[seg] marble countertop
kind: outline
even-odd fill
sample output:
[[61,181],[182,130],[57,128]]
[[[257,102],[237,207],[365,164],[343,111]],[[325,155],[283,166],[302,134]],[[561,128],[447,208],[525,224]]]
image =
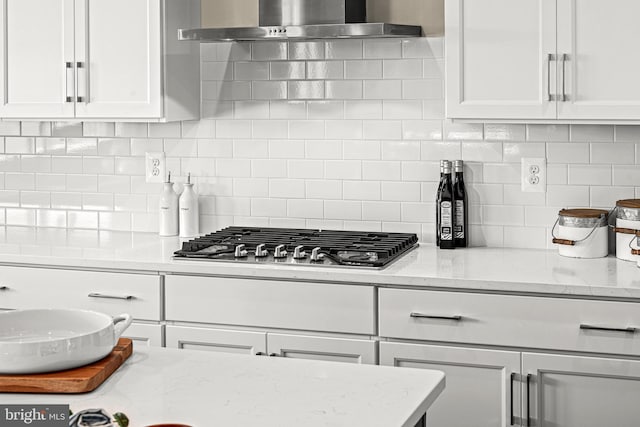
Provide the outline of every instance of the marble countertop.
[[174,260],[170,255],[181,246],[178,238],[162,238],[152,233],[140,233],[13,227],[0,228],[0,264],[12,264],[142,271],[173,274],[193,274],[319,281],[323,282],[376,284],[384,286],[422,287],[504,292],[523,294],[547,294],[603,298],[640,300],[640,270],[635,263],[619,260],[612,256],[598,259],[574,259],[559,256],[555,250],[542,250],[489,248],[471,248],[451,250],[439,250],[431,245],[422,245],[381,271],[362,268],[333,268],[275,264],[263,265],[225,262]]
[[69,404],[74,412],[90,408],[104,408],[108,413],[125,412],[134,427],[164,422],[186,423],[198,427],[206,426],[257,425],[268,427],[291,426],[326,427],[330,426],[413,427],[445,388],[444,374],[439,371],[294,359],[159,348],[135,349],[130,359],[101,386],[91,393],[79,395],[2,394],[2,404]]

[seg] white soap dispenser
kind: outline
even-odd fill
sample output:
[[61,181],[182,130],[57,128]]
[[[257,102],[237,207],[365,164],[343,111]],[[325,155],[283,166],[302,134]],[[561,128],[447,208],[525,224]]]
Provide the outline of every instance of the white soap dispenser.
[[193,183],[192,185],[190,175],[189,173],[187,183],[184,184],[184,189],[179,199],[179,221],[180,237],[187,238],[197,237],[199,234],[199,220],[198,197],[193,188]]
[[171,182],[171,173],[169,170],[167,180],[163,185],[163,190],[161,194],[159,205],[159,236],[177,236],[179,227],[178,210],[178,196],[173,187],[173,182]]

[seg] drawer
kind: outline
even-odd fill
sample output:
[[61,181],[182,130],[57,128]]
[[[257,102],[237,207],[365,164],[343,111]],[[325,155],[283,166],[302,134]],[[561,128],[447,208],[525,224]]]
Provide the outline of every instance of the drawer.
[[370,335],[375,333],[375,288],[367,286],[339,285],[267,280],[202,277],[171,275],[165,278],[166,312],[166,320],[293,329],[338,332]]
[[[635,303],[478,294],[414,290],[379,289],[379,334],[384,337],[449,342],[606,353],[633,355],[640,355],[640,304]],[[636,328],[636,331],[622,331],[627,328]]]
[[160,276],[152,275],[51,269],[44,268],[0,267],[0,308],[7,309],[46,308],[80,308],[98,311],[113,315],[128,313],[137,319],[160,320],[161,310]]

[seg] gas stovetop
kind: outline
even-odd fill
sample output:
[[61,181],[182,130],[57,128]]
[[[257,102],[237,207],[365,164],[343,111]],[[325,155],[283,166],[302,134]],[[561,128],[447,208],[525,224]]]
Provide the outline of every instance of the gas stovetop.
[[233,226],[211,233],[183,243],[182,249],[174,253],[174,258],[180,259],[273,264],[321,266],[335,266],[377,268],[383,268],[412,249],[418,246],[418,237],[414,234],[374,232],[362,232],[327,230],[250,227]]

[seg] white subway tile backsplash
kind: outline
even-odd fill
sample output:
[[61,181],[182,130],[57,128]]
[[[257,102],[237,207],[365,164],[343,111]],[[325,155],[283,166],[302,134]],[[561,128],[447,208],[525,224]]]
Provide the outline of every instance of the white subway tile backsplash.
[[269,193],[270,197],[281,198],[305,198],[305,183],[303,180],[295,179],[274,179],[269,180]]
[[589,186],[557,185],[547,185],[547,206],[556,206],[568,208],[582,207],[586,207],[590,206]]
[[420,158],[421,147],[419,141],[382,141],[381,145],[382,147],[382,160],[415,160]]
[[622,164],[634,164],[635,160],[636,144],[630,143],[618,143],[614,144],[604,143],[592,143],[590,146],[590,157],[591,163]]
[[378,100],[348,100],[344,102],[345,111],[344,114],[344,119],[382,119],[382,112],[383,110],[382,101]]
[[[423,61],[419,59],[393,59],[389,60],[385,59],[383,62],[383,78],[388,79],[417,79],[423,77]],[[441,75],[436,77],[441,78]]]
[[307,119],[307,110],[306,112],[307,105],[305,101],[289,100],[275,100],[270,102],[269,117],[273,119]]
[[363,120],[363,138],[366,139],[378,139],[377,138],[389,140],[400,140],[402,137],[402,121],[383,120]]
[[290,60],[291,59],[299,59],[303,60],[308,59],[323,59],[325,56],[325,43],[322,41],[300,41],[298,42],[293,42],[289,43],[288,50]]
[[[201,228],[204,233],[232,224],[416,232],[423,243],[435,241],[435,199],[441,159],[464,159],[472,246],[550,248],[549,231],[561,207],[610,207],[620,198],[640,197],[640,125],[573,125],[452,122],[444,118],[444,37],[423,37],[410,39],[221,43],[199,45],[202,53],[202,120],[162,123],[0,121],[0,224],[157,232],[160,184],[145,182],[144,154],[163,151],[179,192],[188,172],[192,172],[201,201]],[[520,162],[523,157],[547,157],[547,193],[523,193],[520,187]]]
[[391,99],[402,99],[402,80],[363,80],[363,97],[366,99],[380,99],[384,100]]
[[529,124],[527,127],[527,141],[550,142],[564,142],[569,141],[569,125],[547,125]]
[[419,182],[381,182],[382,190],[382,200],[386,201],[411,202],[416,202],[421,201],[421,187]]
[[270,65],[270,79],[275,80],[287,80],[304,79],[306,76],[306,66],[304,61],[293,61],[287,62],[281,61],[283,62],[272,62]]
[[592,185],[596,186],[607,185],[611,185],[612,179],[612,170],[611,165],[600,165],[596,164],[592,165],[579,165],[569,164],[568,169],[569,176],[568,183],[571,185]]
[[341,79],[345,77],[344,66],[344,62],[340,61],[308,61],[306,64],[306,79],[319,79],[323,80],[334,79]]
[[383,78],[383,62],[380,60],[356,60],[352,61],[344,61],[344,79],[356,79],[360,80],[371,79],[379,79]]
[[295,199],[287,201],[287,217],[301,218],[322,219],[324,218],[324,202],[321,200],[306,200]]
[[610,125],[570,125],[570,140],[573,142],[614,142],[614,126]]
[[252,43],[251,54],[252,60],[257,61],[284,60],[288,58],[287,42],[273,41],[267,41],[263,42]]
[[308,159],[342,159],[342,150],[343,142],[339,140],[330,140],[311,140],[305,142],[305,157]]
[[589,144],[585,143],[549,143],[546,148],[547,152],[547,163],[578,163],[580,164],[589,163],[590,159]]
[[611,187],[595,187],[590,187],[591,206],[595,208],[599,208],[611,210],[616,204],[616,200],[627,199],[635,198],[635,190],[633,186],[625,187],[621,186]]
[[349,201],[327,200],[324,203],[324,216],[326,219],[353,220],[362,220],[362,202],[358,201]]
[[380,182],[374,181],[343,181],[343,198],[346,200],[364,200],[373,201],[381,199],[381,187]]
[[325,42],[326,59],[358,59],[363,57],[363,44],[362,40],[354,39],[349,40],[333,40]]
[[381,39],[379,40],[365,40],[363,44],[364,50],[364,58],[402,58],[402,41],[397,39]]

